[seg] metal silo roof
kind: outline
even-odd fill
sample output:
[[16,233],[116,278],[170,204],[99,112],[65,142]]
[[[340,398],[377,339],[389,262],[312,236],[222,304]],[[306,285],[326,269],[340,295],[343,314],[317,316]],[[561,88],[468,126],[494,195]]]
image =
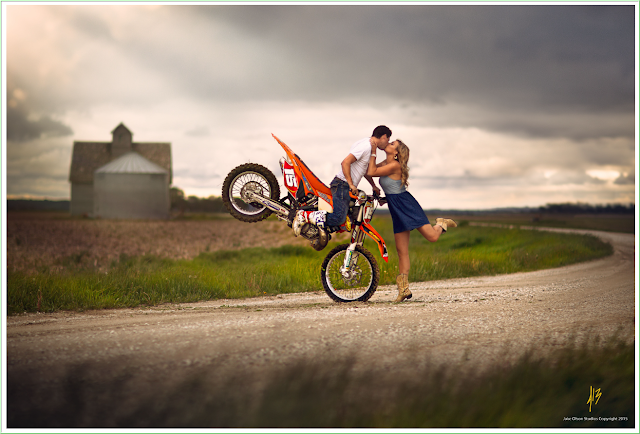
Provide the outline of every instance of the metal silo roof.
[[99,173],[137,173],[160,174],[168,174],[167,170],[153,163],[135,152],[129,152],[101,167],[94,172]]

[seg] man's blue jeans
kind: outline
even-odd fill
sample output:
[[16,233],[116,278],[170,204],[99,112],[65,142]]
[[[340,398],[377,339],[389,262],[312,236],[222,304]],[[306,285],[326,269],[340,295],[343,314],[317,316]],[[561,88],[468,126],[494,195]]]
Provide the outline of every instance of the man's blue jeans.
[[349,193],[350,189],[348,183],[335,176],[330,185],[333,198],[333,213],[327,213],[325,226],[340,226],[345,222],[349,207],[350,198]]

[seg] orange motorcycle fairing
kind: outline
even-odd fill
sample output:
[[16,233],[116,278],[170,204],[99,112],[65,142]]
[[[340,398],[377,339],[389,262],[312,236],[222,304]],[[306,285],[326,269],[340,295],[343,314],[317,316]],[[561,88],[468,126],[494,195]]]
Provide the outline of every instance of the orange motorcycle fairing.
[[272,135],[275,140],[281,145],[288,157],[298,180],[302,181],[302,184],[304,188],[305,194],[311,193],[317,196],[319,200],[318,209],[330,212],[334,211],[333,210],[331,189],[325,185],[306,165],[290,148],[273,134]]
[[372,227],[370,223],[366,222],[362,222],[361,228],[367,235],[377,243],[380,253],[383,259],[388,263],[388,251],[385,243],[383,239],[377,231]]
[[284,178],[284,182],[285,186],[292,196],[296,196],[299,187],[300,179],[295,172],[293,165],[289,163],[289,159],[282,158],[280,162],[281,168]]

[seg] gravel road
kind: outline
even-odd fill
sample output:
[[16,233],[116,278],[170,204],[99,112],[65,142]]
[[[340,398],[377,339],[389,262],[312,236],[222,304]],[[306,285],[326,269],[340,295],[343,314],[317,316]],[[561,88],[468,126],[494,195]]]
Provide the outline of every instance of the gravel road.
[[598,335],[606,339],[616,333],[625,341],[633,341],[635,328],[635,235],[587,231],[575,231],[597,235],[614,246],[614,254],[607,258],[555,269],[498,276],[445,280],[410,284],[414,298],[400,304],[392,303],[396,295],[395,287],[380,287],[368,303],[336,304],[323,293],[294,294],[239,300],[223,300],[146,308],[9,316],[6,321],[7,369],[9,385],[45,383],[53,388],[60,377],[79,366],[96,381],[105,380],[123,371],[144,374],[164,381],[203,366],[213,366],[220,376],[233,372],[259,372],[267,367],[282,366],[304,357],[350,355],[382,369],[426,363],[456,364],[475,370],[512,360],[534,345],[541,354],[568,341]]

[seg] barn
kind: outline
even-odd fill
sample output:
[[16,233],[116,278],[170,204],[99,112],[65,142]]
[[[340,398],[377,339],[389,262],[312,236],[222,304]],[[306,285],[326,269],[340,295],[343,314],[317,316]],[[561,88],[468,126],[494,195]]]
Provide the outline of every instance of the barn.
[[83,215],[106,218],[152,218],[163,219],[169,217],[169,190],[172,180],[171,144],[166,142],[133,142],[131,131],[121,123],[112,132],[112,142],[96,142],[74,141],[69,180],[71,184],[71,214],[77,216]]
[[129,152],[95,171],[94,176],[94,217],[116,219],[165,219],[169,217],[170,202],[169,191],[169,175],[166,170],[134,152]]

